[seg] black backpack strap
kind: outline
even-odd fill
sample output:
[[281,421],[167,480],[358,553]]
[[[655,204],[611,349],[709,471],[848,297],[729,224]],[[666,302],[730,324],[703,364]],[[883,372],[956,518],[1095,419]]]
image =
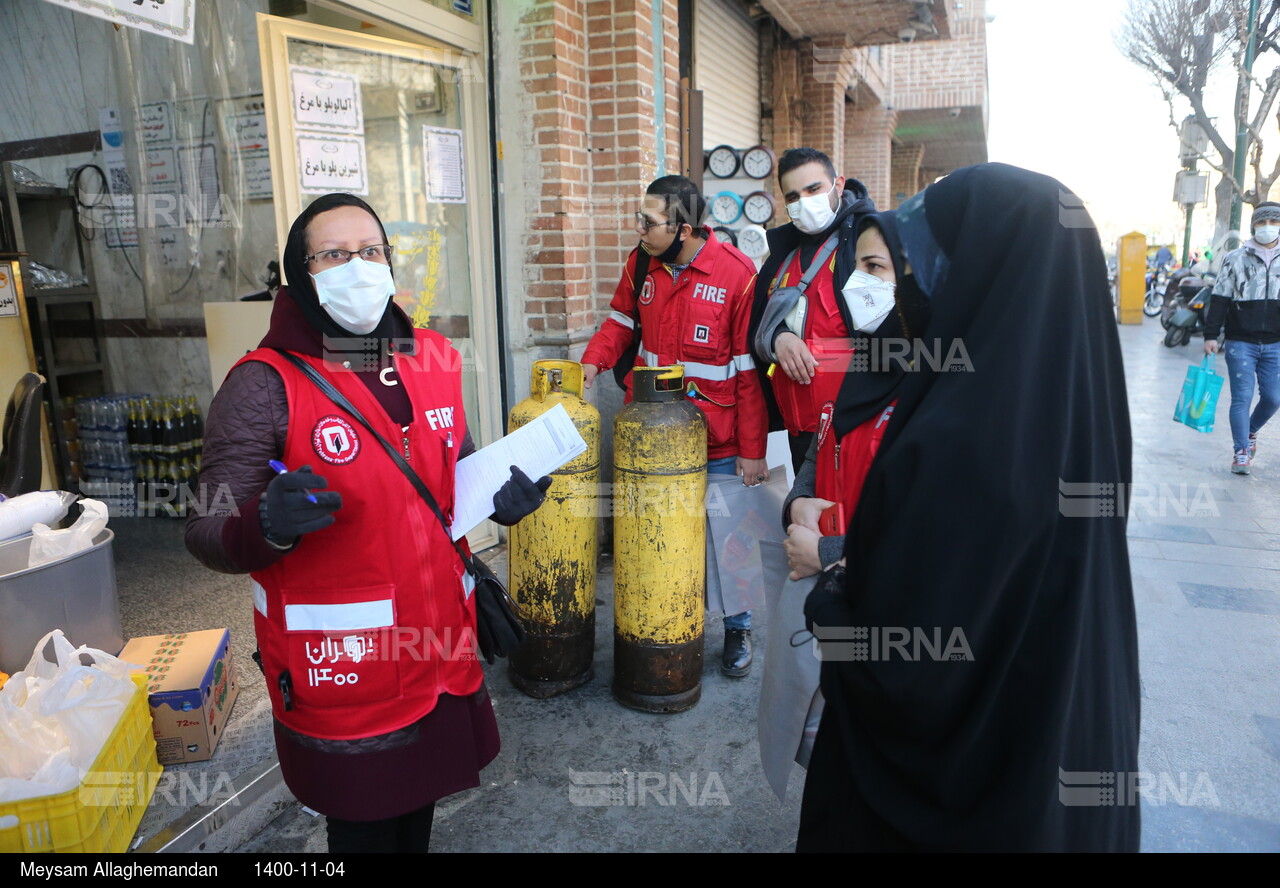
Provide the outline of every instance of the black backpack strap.
[[[641,333],[638,309],[633,330],[632,343],[625,349],[612,369],[615,381],[619,388],[625,388],[625,378],[632,368],[641,343]],[[647,275],[651,255],[642,247],[637,246],[633,277],[633,294],[637,301]]]

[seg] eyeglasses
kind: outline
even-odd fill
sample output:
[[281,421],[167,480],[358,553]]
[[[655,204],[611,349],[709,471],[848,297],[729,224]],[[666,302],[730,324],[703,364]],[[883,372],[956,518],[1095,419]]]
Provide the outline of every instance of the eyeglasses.
[[320,251],[310,256],[304,257],[304,264],[313,262],[321,266],[330,267],[348,263],[353,256],[359,256],[362,260],[386,264],[390,264],[392,249],[390,245],[385,243],[366,246],[354,251],[335,249]]
[[676,223],[669,221],[664,222],[658,221],[651,221],[645,217],[643,213],[637,212],[634,214],[636,229],[639,233],[646,234],[653,228],[659,226],[669,226]]

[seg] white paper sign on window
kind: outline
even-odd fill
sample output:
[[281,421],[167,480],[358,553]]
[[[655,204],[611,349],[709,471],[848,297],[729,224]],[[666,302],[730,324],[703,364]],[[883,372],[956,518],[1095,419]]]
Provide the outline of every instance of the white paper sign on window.
[[359,82],[354,76],[293,66],[291,72],[294,121],[297,129],[363,134],[363,118]]
[[173,139],[172,108],[169,102],[155,102],[141,105],[140,112],[141,119],[140,123],[144,142],[149,143],[168,142]]
[[273,191],[269,153],[265,150],[242,153],[241,158],[243,177],[242,195],[248,199],[256,199],[271,198]]
[[324,194],[336,191],[364,194],[368,193],[365,141],[362,137],[300,133],[296,137],[301,192],[312,194]]
[[466,203],[466,198],[463,147],[463,135],[462,130],[423,126],[424,148],[424,166],[427,200],[431,202],[450,203]]
[[160,147],[146,151],[147,177],[148,185],[155,186],[172,185],[178,182],[178,176],[174,148],[170,147]]
[[194,34],[195,0],[45,0],[50,3],[128,27],[160,35],[192,45]]
[[251,151],[267,148],[267,128],[265,112],[247,112],[228,115],[224,118],[227,132],[239,150],[244,151]]

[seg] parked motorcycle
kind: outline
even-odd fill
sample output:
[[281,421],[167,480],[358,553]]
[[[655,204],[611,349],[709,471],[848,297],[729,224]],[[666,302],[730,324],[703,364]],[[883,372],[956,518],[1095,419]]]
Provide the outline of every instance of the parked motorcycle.
[[1148,288],[1144,299],[1143,312],[1146,317],[1155,317],[1160,315],[1165,302],[1165,293],[1169,277],[1167,265],[1162,265],[1147,273],[1146,280]]
[[1161,322],[1167,331],[1164,340],[1164,345],[1171,348],[1186,345],[1194,334],[1203,334],[1205,314],[1212,292],[1212,285],[1197,277],[1188,277],[1181,282],[1173,299],[1164,306],[1161,313]]

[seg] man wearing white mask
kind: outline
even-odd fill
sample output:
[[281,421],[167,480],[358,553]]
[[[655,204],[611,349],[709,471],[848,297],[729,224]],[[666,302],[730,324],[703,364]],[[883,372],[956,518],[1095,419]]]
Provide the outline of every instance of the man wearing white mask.
[[[1217,353],[1225,321],[1225,353],[1231,392],[1230,421],[1234,450],[1231,471],[1237,474],[1250,474],[1257,447],[1258,432],[1280,407],[1280,264],[1275,261],[1280,254],[1280,203],[1264,202],[1257,205],[1251,217],[1252,238],[1225,257],[1205,319],[1205,354]],[[1255,390],[1260,394],[1257,406],[1250,411]]]
[[[773,384],[765,386],[771,430],[788,429],[794,467],[799,468],[809,448],[823,402],[835,396],[821,383],[835,382],[835,374],[819,374],[826,360],[832,368],[847,356],[847,341],[851,333],[840,307],[841,292],[855,271],[854,247],[858,222],[876,210],[863,183],[837,174],[829,157],[817,149],[805,147],[786,150],[778,162],[779,181],[791,222],[768,231],[770,254],[757,277],[750,334],[757,363]],[[873,290],[862,289],[858,294],[865,316],[855,314],[852,322],[874,324],[888,310]]]

